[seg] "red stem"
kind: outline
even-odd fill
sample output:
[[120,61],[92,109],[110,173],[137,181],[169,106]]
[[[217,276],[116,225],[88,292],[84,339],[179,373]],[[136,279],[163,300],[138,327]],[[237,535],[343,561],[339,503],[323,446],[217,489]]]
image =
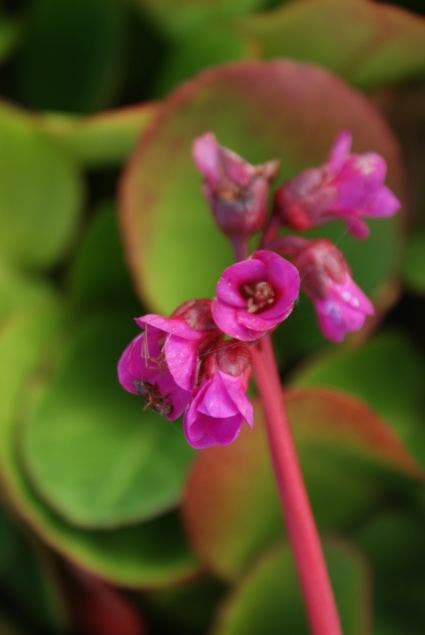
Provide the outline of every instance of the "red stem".
[[253,350],[254,371],[264,410],[269,444],[284,517],[294,556],[311,629],[313,635],[341,635],[342,632],[333,594],[322,551],[320,541],[303,479],[282,397],[282,389],[270,336],[264,336]]
[[240,235],[236,235],[230,238],[235,256],[235,259],[238,261],[246,259],[248,256],[248,241],[247,237]]

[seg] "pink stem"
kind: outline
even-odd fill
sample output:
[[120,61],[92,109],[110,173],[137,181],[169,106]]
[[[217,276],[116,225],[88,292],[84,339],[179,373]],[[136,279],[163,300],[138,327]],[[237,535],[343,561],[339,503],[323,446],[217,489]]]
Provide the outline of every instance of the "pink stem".
[[270,336],[264,336],[253,350],[254,371],[265,414],[267,434],[280,498],[288,532],[294,555],[311,629],[313,635],[341,635],[342,632],[333,594],[322,551],[320,541],[303,479],[282,397],[282,389]]
[[281,224],[280,220],[276,214],[272,214],[266,226],[263,231],[260,246],[261,249],[267,249],[267,245],[275,239],[278,233]]
[[238,261],[246,259],[248,256],[248,239],[244,236],[240,235],[236,235],[231,238],[231,241],[236,260]]

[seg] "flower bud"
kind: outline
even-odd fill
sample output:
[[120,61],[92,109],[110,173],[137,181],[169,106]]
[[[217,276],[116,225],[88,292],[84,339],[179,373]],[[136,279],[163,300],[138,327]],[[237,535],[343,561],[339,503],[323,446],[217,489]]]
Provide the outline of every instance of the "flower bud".
[[301,277],[303,291],[309,296],[313,303],[316,311],[321,329],[325,337],[332,341],[338,342],[342,341],[347,333],[359,330],[363,325],[368,315],[372,315],[374,311],[372,303],[351,278],[350,270],[341,252],[328,240],[312,240],[301,248],[293,261],[299,270]]
[[239,237],[248,237],[262,228],[266,218],[269,187],[270,181],[276,177],[279,165],[277,161],[271,161],[255,167],[230,150],[219,145],[213,133],[208,132],[196,139],[193,146],[193,158],[198,169],[204,177],[204,193],[216,221],[222,232],[232,239]]
[[350,154],[352,136],[347,132],[343,132],[337,138],[330,152],[329,159],[323,166],[306,170],[276,190],[274,215],[279,216],[283,224],[299,231],[303,231],[333,220],[340,219],[346,223],[348,231],[357,238],[366,238],[369,234],[369,228],[363,217],[387,217],[393,215],[400,207],[400,203],[393,193],[384,184],[387,169],[385,159],[376,153]]
[[210,353],[203,363],[200,373],[199,386],[185,415],[184,422],[184,430],[188,443],[193,447],[200,449],[210,447],[214,445],[227,445],[235,440],[239,433],[245,421],[252,427],[253,421],[253,407],[246,395],[247,387],[251,371],[251,361],[249,349],[244,345],[238,342],[226,342],[220,341]]

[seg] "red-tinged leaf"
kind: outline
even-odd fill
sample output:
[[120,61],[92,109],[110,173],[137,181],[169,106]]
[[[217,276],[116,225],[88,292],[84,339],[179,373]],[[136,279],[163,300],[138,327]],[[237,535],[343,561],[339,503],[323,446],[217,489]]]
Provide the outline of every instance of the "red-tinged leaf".
[[425,365],[421,354],[404,334],[393,332],[387,332],[380,335],[360,348],[341,350],[319,356],[303,367],[293,378],[293,382],[297,387],[319,386],[344,391],[359,397],[387,421],[415,458],[424,465],[425,461],[425,437],[423,424],[425,372]]
[[318,63],[335,71],[351,83],[367,89],[424,74],[425,68],[425,19],[401,8],[366,0],[303,0],[303,2],[288,2],[272,11],[245,17],[238,21],[238,35],[253,39],[257,44],[260,58],[286,57]]
[[[323,163],[332,141],[343,128],[352,129],[355,151],[374,150],[385,156],[389,166],[389,184],[400,195],[401,168],[397,143],[380,115],[365,98],[328,72],[313,66],[281,60],[270,62],[237,63],[217,67],[201,74],[175,91],[144,134],[124,173],[121,185],[121,223],[127,257],[139,294],[160,312],[167,313],[189,298],[213,295],[218,276],[231,260],[229,245],[214,224],[201,193],[201,179],[192,162],[191,145],[194,138],[207,130],[213,130],[222,144],[232,148],[254,164],[274,158],[281,159],[281,180],[291,177],[304,167]],[[372,223],[372,236],[366,243],[348,238],[339,223],[332,224],[321,232],[336,239],[352,267],[355,279],[376,301],[393,282],[398,268],[402,237],[398,217]],[[288,353],[315,347],[324,341],[314,323],[307,338],[303,326],[310,308],[307,302],[299,304],[293,314],[283,335]]]
[[[423,478],[423,473],[403,445],[381,418],[356,398],[328,390],[290,390],[286,397],[286,404],[293,428],[309,494],[320,529],[344,528],[361,513],[373,508],[385,494],[391,474],[397,473],[397,481],[403,481],[402,476]],[[221,576],[232,579],[266,546],[282,534],[282,522],[266,442],[261,412],[257,406],[254,430],[245,429],[236,442],[225,448],[214,447],[201,453],[188,480],[183,506],[183,516],[193,547],[206,566]]]

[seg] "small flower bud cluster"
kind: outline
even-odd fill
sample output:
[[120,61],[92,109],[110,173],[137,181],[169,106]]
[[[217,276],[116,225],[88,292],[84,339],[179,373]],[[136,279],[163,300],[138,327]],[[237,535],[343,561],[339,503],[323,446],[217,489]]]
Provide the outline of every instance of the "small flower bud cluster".
[[[229,150],[218,145],[214,135],[206,133],[194,142],[194,160],[204,179],[204,190],[214,218],[235,245],[240,244],[241,237],[251,237],[259,228],[263,230],[263,255],[275,251],[291,259],[301,274],[302,290],[312,300],[323,335],[332,341],[341,342],[348,333],[361,329],[368,315],[374,312],[371,302],[352,280],[350,269],[343,256],[329,240],[306,240],[298,236],[275,237],[281,227],[301,231],[308,230],[338,219],[344,221],[349,232],[356,238],[366,238],[370,232],[365,219],[392,216],[400,207],[399,201],[384,183],[387,169],[384,158],[373,152],[358,154],[351,153],[352,138],[349,132],[342,132],[337,138],[324,165],[306,170],[278,187],[274,195],[273,213],[266,223],[266,210],[269,184],[277,173],[277,162],[270,162],[256,168]],[[218,289],[218,299],[221,303],[219,312],[214,304],[215,319],[222,322],[232,315],[237,316],[237,300],[226,301],[226,290]],[[262,319],[267,319],[266,311],[259,319],[255,319],[255,312],[249,324],[240,325],[236,319],[233,335],[253,333],[262,331]],[[237,195],[235,199],[240,205],[227,206],[224,214],[225,200],[222,194],[230,182]],[[270,300],[268,289],[246,289],[246,293],[251,294],[254,307],[263,292],[265,302]],[[254,185],[261,180],[261,195]],[[228,232],[227,223],[232,223],[232,234]],[[231,285],[225,272],[226,284]],[[282,277],[280,285],[287,284]],[[265,262],[267,255],[260,258]],[[274,165],[273,169],[264,167]]]
[[384,217],[395,213],[399,207],[399,201],[384,184],[386,165],[383,158],[374,153],[350,154],[351,136],[344,132],[337,138],[325,165],[305,171],[276,190],[272,216],[267,220],[267,208],[270,182],[277,176],[278,162],[272,161],[255,167],[230,150],[219,145],[213,133],[207,133],[195,140],[193,154],[196,165],[204,177],[204,194],[219,228],[230,239],[238,253],[247,246],[249,237],[263,229],[263,248],[227,268],[218,281],[215,299],[191,300],[178,307],[169,318],[149,313],[135,320],[143,332],[133,339],[123,353],[118,364],[119,381],[126,390],[144,398],[146,404],[171,421],[184,416],[184,431],[189,444],[197,449],[231,443],[238,435],[244,422],[253,425],[253,407],[246,394],[251,372],[251,347],[280,324],[290,315],[301,288],[312,301],[324,336],[333,341],[341,342],[348,332],[359,330],[374,310],[371,302],[352,279],[349,267],[340,251],[326,239],[309,240],[295,235],[276,236],[281,226],[303,231],[336,219],[343,219],[354,237],[365,238],[369,231],[363,217]]

